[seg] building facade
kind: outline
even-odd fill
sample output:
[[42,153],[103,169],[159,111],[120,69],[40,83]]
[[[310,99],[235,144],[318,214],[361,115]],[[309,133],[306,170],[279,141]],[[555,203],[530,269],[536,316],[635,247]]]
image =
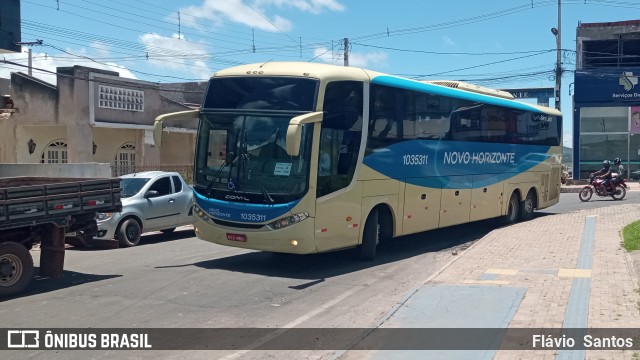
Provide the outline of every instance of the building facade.
[[15,111],[0,121],[0,162],[9,163],[85,163],[90,162],[111,163],[115,175],[161,166],[190,166],[193,162],[193,153],[195,145],[195,126],[173,127],[172,131],[164,133],[162,149],[154,146],[152,133],[154,121],[158,115],[171,112],[189,110],[200,105],[207,83],[185,83],[162,85],[122,77],[116,72],[78,66],[57,69],[57,85],[53,85],[22,73],[12,73],[8,90],[3,90],[10,94],[14,104]]
[[636,177],[632,173],[640,169],[640,87],[638,83],[640,72],[640,20],[607,23],[580,23],[577,29],[576,68],[574,83],[573,138],[573,178],[578,179],[588,178],[589,174],[602,168],[603,160],[623,159],[623,164],[627,170],[626,176]]

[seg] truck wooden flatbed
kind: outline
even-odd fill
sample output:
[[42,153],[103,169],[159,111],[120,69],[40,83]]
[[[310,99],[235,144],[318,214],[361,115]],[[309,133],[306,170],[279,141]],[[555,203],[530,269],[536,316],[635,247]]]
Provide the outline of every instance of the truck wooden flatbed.
[[[36,244],[40,244],[40,275],[55,278],[61,277],[63,272],[65,241],[75,244],[94,245],[97,228],[95,217],[97,212],[121,212],[120,181],[114,178],[101,179],[34,177],[0,178],[0,297],[16,294],[26,288],[33,276],[33,260],[29,250]],[[113,248],[118,246],[114,239]]]

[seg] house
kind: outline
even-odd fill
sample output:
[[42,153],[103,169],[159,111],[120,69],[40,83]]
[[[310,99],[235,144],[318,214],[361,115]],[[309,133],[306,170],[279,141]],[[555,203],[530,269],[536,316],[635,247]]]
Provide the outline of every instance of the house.
[[112,164],[114,175],[146,169],[189,167],[193,164],[193,152],[195,144],[195,124],[172,128],[163,135],[163,148],[154,147],[152,132],[155,118],[160,114],[193,109],[201,104],[207,82],[193,83],[160,84],[121,77],[116,72],[80,66],[58,68],[56,86],[20,72],[11,74],[10,83],[0,82],[3,91],[12,97],[14,109],[8,116],[6,111],[0,119],[0,163],[79,163],[96,162]]

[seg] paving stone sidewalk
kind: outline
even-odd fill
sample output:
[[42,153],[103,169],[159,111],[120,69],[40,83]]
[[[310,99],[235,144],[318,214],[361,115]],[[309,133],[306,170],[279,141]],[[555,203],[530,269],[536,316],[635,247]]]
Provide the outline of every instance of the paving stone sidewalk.
[[[530,221],[496,229],[461,254],[456,260],[424,285],[431,286],[446,284],[489,287],[501,287],[525,289],[525,293],[509,323],[508,328],[559,328],[566,327],[572,316],[577,318],[584,317],[584,324],[589,328],[640,328],[640,299],[638,280],[631,257],[621,246],[621,230],[625,225],[640,219],[640,205],[621,205],[564,214],[541,216]],[[546,359],[569,358],[604,359],[640,359],[640,351],[587,351],[567,357],[555,350],[541,350],[511,351],[502,350],[495,353],[493,359]],[[574,298],[582,302],[584,309],[572,309],[570,301],[573,286],[575,294]],[[587,285],[586,290],[576,292],[576,279],[585,279]],[[589,237],[589,232],[593,237],[591,244],[585,250],[585,237]],[[473,311],[483,311],[479,307]]]

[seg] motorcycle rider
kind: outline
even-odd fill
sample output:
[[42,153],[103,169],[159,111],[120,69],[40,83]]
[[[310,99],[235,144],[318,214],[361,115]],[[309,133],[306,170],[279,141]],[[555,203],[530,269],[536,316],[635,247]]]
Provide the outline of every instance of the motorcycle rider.
[[611,190],[609,184],[612,177],[612,171],[609,160],[604,160],[603,163],[603,168],[600,170],[593,173],[593,175],[597,178],[603,179],[602,185],[605,190],[605,191],[610,192]]
[[617,168],[616,169],[617,174],[614,179],[613,183],[616,184],[621,182],[624,178],[624,168],[622,164],[622,160],[620,158],[616,158],[615,160],[614,158],[614,164]]

